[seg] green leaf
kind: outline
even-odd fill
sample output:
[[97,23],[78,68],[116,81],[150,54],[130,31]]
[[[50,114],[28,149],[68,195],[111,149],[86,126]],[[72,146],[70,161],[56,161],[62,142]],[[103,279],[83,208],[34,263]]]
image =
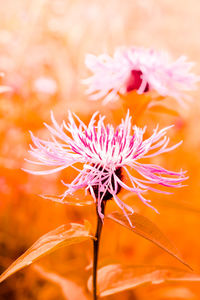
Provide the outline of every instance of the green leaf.
[[[189,202],[181,200],[172,199],[166,198],[162,198],[162,201],[159,200],[161,199],[152,199],[151,201],[151,205],[157,207],[159,207],[167,209],[172,209],[182,210],[183,212],[190,213],[200,214],[200,207],[197,205],[191,204],[191,202]],[[133,193],[125,193],[127,194],[123,196],[123,201],[132,200],[133,198]],[[141,201],[136,198],[134,198],[134,201],[137,205],[138,207],[141,203]]]
[[31,264],[40,258],[64,246],[67,246],[81,242],[91,238],[90,231],[88,223],[84,225],[72,223],[68,225],[62,225],[39,238],[28,250],[15,261],[11,265],[0,277],[0,283],[6,279],[11,275],[23,268]]
[[162,113],[167,114],[174,116],[179,116],[179,113],[174,109],[168,107],[162,104],[163,105],[156,104],[149,107],[150,111],[158,113]]
[[60,287],[62,293],[64,298],[67,300],[87,300],[89,299],[87,294],[83,287],[80,286],[76,283],[68,279],[63,277],[56,273],[47,271],[42,267],[36,264],[33,267],[35,271],[39,273],[39,275],[43,277],[44,279],[48,280],[53,283]]
[[162,207],[170,209],[176,209],[180,211],[180,210],[187,213],[191,213],[200,214],[200,207],[196,205],[194,205],[186,201],[181,200],[177,201],[176,199],[170,200],[172,199],[165,199],[162,201],[159,200],[161,199],[153,199],[152,201],[152,205],[158,207],[160,206],[162,209]]
[[[159,284],[166,281],[187,281],[200,282],[200,275],[191,272],[187,272],[181,269],[168,267],[150,266],[123,266],[119,264],[114,264],[105,266],[98,270],[98,285],[99,289],[98,294],[102,297],[117,293],[129,289],[131,289],[145,283]],[[92,292],[92,275],[88,281],[88,289]]]
[[118,212],[114,212],[106,216],[108,218],[116,222],[130,230],[135,233],[150,241],[161,248],[169,254],[171,255],[178,260],[187,267],[192,270],[192,268],[179,257],[179,254],[177,250],[171,243],[164,234],[160,231],[158,227],[148,219],[145,217],[137,213],[132,214],[134,215],[129,215],[129,217],[134,227],[131,227],[126,217],[122,214]]

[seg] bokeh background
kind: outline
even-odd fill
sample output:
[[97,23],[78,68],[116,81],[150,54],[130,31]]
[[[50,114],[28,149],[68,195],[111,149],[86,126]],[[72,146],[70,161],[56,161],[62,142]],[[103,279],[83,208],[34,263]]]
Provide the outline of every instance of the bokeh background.
[[[89,102],[80,80],[89,75],[84,64],[85,53],[99,54],[103,52],[113,53],[115,47],[122,45],[133,45],[168,50],[175,59],[183,54],[196,63],[193,71],[200,75],[200,41],[199,37],[200,19],[200,2],[196,0],[161,0],[157,1],[151,0],[107,0],[27,0],[0,0],[0,69],[5,75],[0,84],[12,86],[12,92],[0,94],[0,271],[4,270],[40,236],[62,224],[72,222],[81,222],[86,218],[95,226],[95,206],[77,208],[54,203],[37,196],[42,193],[55,194],[62,193],[64,188],[60,182],[61,178],[72,179],[74,175],[72,171],[64,171],[58,174],[40,177],[29,175],[20,169],[27,166],[23,157],[27,157],[30,140],[29,130],[41,137],[46,137],[48,134],[42,122],[50,123],[50,110],[53,110],[58,122],[67,117],[67,109],[75,111],[86,123],[94,111],[99,110],[107,115],[109,122],[119,122],[123,114],[118,105],[102,107],[100,102]],[[173,143],[183,138],[184,144],[173,152],[158,157],[154,162],[174,170],[185,169],[190,177],[186,186],[170,196],[151,194],[152,203],[160,210],[160,216],[141,205],[135,197],[133,203],[134,208],[155,222],[176,246],[184,258],[196,272],[200,272],[200,154],[200,112],[199,89],[193,95],[194,100],[186,110],[180,110],[179,116],[147,111],[137,122],[141,125],[148,124],[151,129],[159,122],[161,127],[170,124],[176,124],[170,133]],[[18,300],[91,299],[87,289],[87,278],[91,275],[92,242],[86,242],[81,244],[62,249],[40,260],[38,265],[34,265],[14,275],[0,285],[0,300]],[[109,221],[105,221],[100,254],[100,266],[107,263],[116,262],[140,265],[166,265],[182,267],[176,261],[154,245]],[[185,283],[164,283],[157,285],[145,285],[104,299],[200,299],[200,287],[198,283]],[[117,207],[111,202],[108,209],[112,210]]]

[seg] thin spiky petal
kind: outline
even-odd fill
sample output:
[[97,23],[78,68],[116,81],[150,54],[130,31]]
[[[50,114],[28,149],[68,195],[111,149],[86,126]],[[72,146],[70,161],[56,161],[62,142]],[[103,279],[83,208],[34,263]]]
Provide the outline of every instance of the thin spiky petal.
[[[31,133],[33,143],[30,147],[30,153],[33,157],[33,161],[28,161],[39,167],[44,166],[46,169],[32,170],[24,170],[32,174],[39,175],[46,175],[58,172],[68,167],[72,167],[77,171],[77,175],[71,183],[62,182],[67,189],[64,194],[58,197],[44,196],[46,198],[63,203],[70,203],[66,198],[78,190],[84,188],[86,192],[89,191],[96,204],[99,215],[103,220],[103,215],[101,211],[101,203],[107,199],[113,198],[117,205],[121,208],[130,223],[128,214],[133,212],[132,208],[125,203],[121,201],[117,195],[122,188],[137,195],[144,204],[152,208],[157,212],[157,210],[150,205],[150,200],[143,196],[149,191],[167,194],[170,193],[154,186],[178,188],[182,186],[182,182],[186,179],[185,172],[174,172],[157,165],[140,162],[140,159],[152,157],[162,153],[169,152],[175,149],[181,142],[173,146],[168,146],[170,140],[167,136],[167,132],[171,126],[159,130],[158,125],[154,130],[152,135],[148,138],[143,138],[147,127],[141,128],[132,125],[130,115],[127,111],[126,119],[122,120],[120,125],[116,128],[109,124],[105,124],[105,117],[100,115],[97,120],[97,112],[92,117],[88,125],[85,125],[76,115],[68,112],[68,123],[63,122],[61,126],[56,122],[52,112],[51,116],[53,127],[45,124],[51,135],[51,140],[43,140],[36,137]],[[122,172],[126,173],[129,179],[129,183],[123,181]],[[75,163],[81,163],[83,168],[77,168]],[[131,175],[131,169],[135,170],[136,175]]]

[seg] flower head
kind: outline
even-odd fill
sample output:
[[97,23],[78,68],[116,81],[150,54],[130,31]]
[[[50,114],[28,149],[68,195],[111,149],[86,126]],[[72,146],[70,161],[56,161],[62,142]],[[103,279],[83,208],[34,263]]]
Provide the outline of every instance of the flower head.
[[157,92],[159,96],[172,97],[177,100],[180,104],[184,104],[184,100],[189,99],[185,92],[196,88],[196,83],[200,78],[189,71],[194,64],[187,61],[185,56],[182,56],[173,63],[166,52],[159,52],[151,49],[147,49],[136,47],[131,47],[129,48],[120,48],[116,49],[113,58],[106,54],[97,56],[89,54],[86,57],[85,63],[88,68],[93,74],[93,75],[82,82],[89,86],[87,93],[90,94],[90,99],[93,100],[104,98],[103,103],[105,104],[111,101],[115,101],[119,98],[119,94],[125,94],[135,89],[139,95],[152,90]]
[[[27,172],[38,175],[47,175],[72,166],[78,173],[74,180],[69,184],[62,182],[67,188],[64,194],[53,200],[61,202],[67,203],[66,197],[79,189],[83,188],[89,191],[97,205],[99,215],[103,219],[101,208],[102,201],[106,201],[113,198],[116,203],[123,211],[130,223],[127,211],[133,213],[133,209],[125,203],[121,201],[118,195],[122,188],[134,193],[147,205],[150,206],[150,200],[146,199],[143,194],[149,190],[156,192],[169,193],[165,191],[161,191],[154,187],[156,185],[167,187],[181,187],[182,181],[186,179],[183,172],[175,172],[167,170],[157,165],[140,162],[140,158],[148,158],[175,149],[180,143],[168,148],[169,138],[166,137],[166,132],[171,126],[160,130],[154,129],[153,134],[148,138],[144,140],[144,135],[146,128],[142,129],[131,125],[131,118],[128,111],[126,117],[116,129],[111,125],[106,125],[104,121],[105,117],[99,116],[98,122],[96,119],[98,113],[94,113],[87,127],[76,115],[69,112],[68,117],[68,123],[63,122],[61,126],[56,122],[52,113],[52,122],[54,127],[45,124],[51,135],[51,140],[46,141],[38,138],[32,134],[32,139],[34,146],[31,146],[30,152],[37,161],[31,161],[32,163],[45,166],[47,170],[32,171],[34,170],[26,170]],[[123,174],[127,176],[129,182],[125,183],[123,179]],[[131,169],[135,170],[136,175],[131,175]],[[79,163],[82,167],[78,169],[75,163]]]

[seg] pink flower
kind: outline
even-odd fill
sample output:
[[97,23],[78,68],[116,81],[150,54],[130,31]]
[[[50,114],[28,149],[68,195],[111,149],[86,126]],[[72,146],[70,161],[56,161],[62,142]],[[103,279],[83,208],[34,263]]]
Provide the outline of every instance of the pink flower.
[[[12,91],[11,87],[2,85],[0,85],[0,93],[8,92]],[[4,77],[4,73],[0,72],[0,77]]]
[[[158,130],[158,127],[154,129],[153,134],[148,138],[144,140],[144,135],[146,128],[141,129],[136,126],[132,127],[131,118],[128,111],[126,117],[116,129],[111,125],[105,125],[104,120],[105,117],[100,116],[97,122],[96,117],[98,113],[94,113],[87,127],[76,115],[69,112],[68,117],[69,121],[66,125],[65,120],[60,127],[51,113],[53,128],[46,124],[45,125],[51,134],[51,140],[46,141],[38,138],[31,134],[34,146],[30,146],[31,148],[30,153],[36,160],[28,162],[41,166],[50,167],[40,171],[25,170],[31,174],[42,175],[48,175],[69,167],[73,167],[78,173],[75,179],[69,184],[62,182],[67,188],[64,194],[54,199],[55,201],[67,203],[66,197],[79,189],[83,188],[87,191],[89,191],[97,205],[98,213],[103,220],[103,216],[101,209],[102,201],[106,201],[113,198],[116,203],[123,211],[130,223],[128,212],[133,214],[133,209],[119,199],[118,194],[122,188],[134,193],[141,199],[144,204],[150,206],[150,200],[146,199],[143,194],[149,190],[169,194],[165,191],[161,191],[153,186],[158,185],[165,187],[182,187],[182,181],[186,179],[185,172],[175,172],[167,170],[157,165],[140,162],[140,159],[153,157],[172,150],[179,146],[182,142],[170,147],[168,146],[169,140],[166,136],[166,132],[171,126]],[[123,180],[123,174],[130,178],[127,184]],[[137,175],[132,175],[129,169],[134,169]],[[75,163],[81,163],[82,167],[78,169]],[[78,125],[76,125],[74,118],[76,119]]]
[[193,63],[188,62],[184,56],[182,56],[173,63],[166,52],[159,52],[154,50],[135,47],[131,47],[129,48],[118,48],[115,52],[113,58],[106,54],[97,56],[89,54],[86,57],[85,63],[88,68],[93,74],[93,75],[82,82],[89,86],[87,92],[90,96],[90,100],[97,100],[104,97],[103,104],[107,104],[108,102],[117,100],[119,98],[119,94],[125,94],[135,89],[139,95],[153,90],[157,92],[159,96],[172,97],[177,100],[180,104],[184,105],[185,101],[189,99],[189,95],[184,95],[186,91],[194,90],[199,79],[199,77],[190,72]]

